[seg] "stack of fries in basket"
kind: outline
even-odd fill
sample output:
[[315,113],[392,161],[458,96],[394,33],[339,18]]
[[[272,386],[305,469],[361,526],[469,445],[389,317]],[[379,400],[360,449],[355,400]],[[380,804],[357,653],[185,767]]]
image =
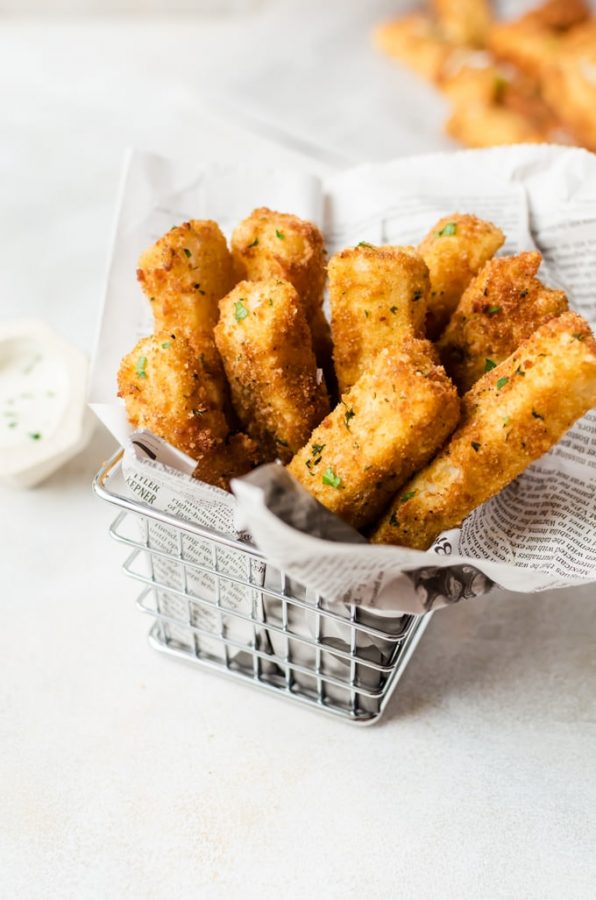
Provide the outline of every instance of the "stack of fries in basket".
[[[565,293],[545,286],[536,276],[541,259],[538,251],[495,257],[505,238],[499,227],[470,215],[454,214],[438,221],[417,247],[375,246],[363,241],[326,259],[323,236],[313,223],[260,207],[234,229],[230,249],[216,222],[193,220],[172,228],[141,256],[136,274],[153,310],[155,329],[122,360],[117,382],[131,423],[164,439],[196,460],[195,478],[222,488],[257,465],[278,459],[317,500],[374,542],[426,549],[441,532],[458,525],[476,507],[494,495],[555,444],[573,423],[596,404],[596,343],[586,320],[569,310]],[[331,315],[330,326],[322,310],[327,274]]]
[[479,147],[515,143],[570,142],[596,151],[596,20],[585,0],[549,0],[514,21],[496,21],[489,0],[430,0],[429,7],[378,26],[373,35],[374,44],[383,52],[408,66],[439,89],[452,105],[452,112],[445,126],[448,134],[468,146]]

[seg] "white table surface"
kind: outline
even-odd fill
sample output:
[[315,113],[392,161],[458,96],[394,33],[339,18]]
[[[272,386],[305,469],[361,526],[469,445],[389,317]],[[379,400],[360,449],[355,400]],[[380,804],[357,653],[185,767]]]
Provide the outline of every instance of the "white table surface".
[[[112,450],[111,438],[98,430],[89,449],[42,485],[26,494],[0,490],[0,614],[0,896],[27,898],[348,897],[455,898],[585,898],[593,896],[595,823],[595,606],[593,588],[525,597],[501,592],[436,613],[394,697],[383,725],[358,730],[170,661],[150,651],[145,640],[149,622],[134,609],[136,586],[118,571],[125,553],[106,536],[112,512],[92,496],[89,483],[98,465]],[[0,33],[0,82],[11,86],[2,94],[0,124],[0,315],[38,315],[88,352],[92,343],[123,147],[131,144],[166,153],[221,158],[296,159],[255,136],[239,136],[232,120],[221,120],[201,106],[201,80],[238,20],[199,22],[188,19],[105,22],[5,20]]]

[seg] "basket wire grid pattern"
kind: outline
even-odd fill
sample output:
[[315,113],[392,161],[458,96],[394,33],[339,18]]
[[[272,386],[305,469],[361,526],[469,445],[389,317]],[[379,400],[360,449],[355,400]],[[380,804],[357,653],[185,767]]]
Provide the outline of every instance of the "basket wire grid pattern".
[[267,562],[263,554],[253,546],[140,503],[127,492],[120,468],[121,450],[100,471],[93,482],[97,495],[120,509],[109,534],[130,549],[123,571],[144,585],[136,605],[155,620],[148,637],[151,645],[167,654],[361,725],[378,721],[431,616],[382,617],[347,604],[327,605],[324,599]]

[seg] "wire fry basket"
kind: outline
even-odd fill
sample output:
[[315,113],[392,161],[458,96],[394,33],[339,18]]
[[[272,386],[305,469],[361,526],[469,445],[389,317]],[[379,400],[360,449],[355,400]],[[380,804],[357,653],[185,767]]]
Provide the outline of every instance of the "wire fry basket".
[[120,509],[110,529],[110,536],[130,549],[123,571],[143,585],[136,605],[154,620],[149,635],[150,645],[168,655],[354,723],[371,724],[379,720],[431,616],[377,616],[350,604],[327,604],[323,598],[272,565],[256,547],[139,502],[129,491],[121,474],[121,450],[99,470],[93,484],[96,495]]

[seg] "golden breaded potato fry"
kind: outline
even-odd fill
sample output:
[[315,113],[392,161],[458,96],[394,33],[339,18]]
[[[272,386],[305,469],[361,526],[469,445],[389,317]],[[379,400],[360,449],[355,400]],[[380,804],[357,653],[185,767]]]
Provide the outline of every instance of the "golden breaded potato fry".
[[199,451],[195,456],[197,464],[193,474],[194,478],[229,491],[231,480],[246,474],[259,464],[262,460],[256,443],[244,433],[237,433],[230,436],[223,441],[216,441],[213,446]]
[[119,396],[124,400],[129,421],[136,428],[147,429],[194,458],[203,451],[212,449],[215,442],[225,440],[229,430],[222,404],[223,388],[217,374],[213,370],[214,361],[211,356],[211,344],[207,341],[203,352],[199,352],[198,347],[187,340],[182,333],[159,332],[154,335],[141,339],[130,353],[123,358],[118,375]]
[[479,103],[469,105],[465,104],[457,106],[445,123],[445,132],[451,137],[470,148],[477,148],[524,143],[545,143],[552,139],[556,128],[545,130],[541,123],[514,109],[500,105]]
[[437,345],[443,366],[463,394],[485,373],[503,361],[542,324],[566,311],[568,304],[565,292],[548,288],[536,276],[542,257],[539,252],[525,252],[518,255],[490,260],[466,289],[446,329]]
[[278,278],[254,282],[242,281],[220,303],[220,319],[215,330],[215,337],[231,389],[232,403],[243,426],[258,443],[266,459],[280,458],[286,463],[302,445],[329,409],[325,386],[317,382],[316,362],[312,349],[309,329],[299,297],[290,283]]
[[434,364],[432,344],[406,336],[397,349],[382,349],[374,361],[333,411],[314,431],[308,443],[289,464],[288,470],[321,503],[356,528],[361,528],[374,521],[397,489],[436,452],[457,424],[459,413],[459,402],[456,391],[442,368]]
[[511,71],[510,67],[489,63],[480,65],[471,62],[462,64],[457,70],[445,74],[440,87],[454,105],[456,112],[447,123],[447,130],[453,137],[481,147],[514,142],[521,137],[527,142],[541,142],[550,138],[561,125],[537,91],[535,82]]
[[583,0],[545,0],[547,1],[533,8],[526,13],[517,21],[527,26],[542,27],[558,32],[567,30],[587,20],[591,14],[589,5]]
[[323,236],[320,230],[312,223],[293,215],[272,211],[264,207],[255,210],[235,228],[232,238],[232,251],[237,279],[255,281],[277,278],[287,281],[294,286],[304,310],[312,336],[313,347],[319,365],[326,370],[331,355],[330,328],[322,310],[324,288],[326,277],[325,268],[326,256]]
[[575,313],[567,312],[543,325],[506,360],[479,380],[463,399],[462,422],[442,452],[402,488],[372,536],[372,542],[396,544],[426,550],[441,532],[458,526],[470,512],[493,496],[522,473],[525,468],[549,450],[575,421],[596,405],[596,344],[586,321]]
[[596,19],[569,32],[563,41],[560,54],[543,70],[541,83],[545,99],[557,112],[562,123],[573,135],[575,142],[591,150],[596,151],[596,53]]
[[500,103],[504,92],[509,88],[510,80],[503,72],[503,68],[491,63],[486,63],[479,65],[472,59],[468,60],[464,58],[460,64],[446,69],[439,86],[442,91],[456,107],[460,107],[478,103],[488,105]]
[[217,321],[219,300],[229,292],[235,283],[232,258],[223,235],[215,221],[191,220],[171,229],[139,258],[137,277],[151,304],[155,322],[155,331],[183,331],[188,338],[198,332],[211,333]]
[[371,365],[379,351],[385,347],[395,347],[405,335],[423,337],[430,285],[427,266],[420,255],[411,247],[375,246],[363,242],[356,247],[345,249],[331,258],[328,268],[335,369],[341,394],[345,393]]
[[503,244],[505,239],[502,231],[493,224],[482,220],[472,215],[453,214],[439,220],[419,245],[418,250],[429,269],[431,290],[426,323],[427,335],[432,340],[437,339],[445,328],[465,288],[487,260],[491,258]]
[[568,35],[589,18],[590,10],[583,0],[550,0],[515,20],[497,23],[491,28],[489,36],[489,46],[494,55],[499,59],[510,63],[532,78],[536,83],[540,81],[543,71],[557,60],[564,47]]
[[443,33],[448,40],[455,44],[481,48],[485,46],[492,19],[490,7],[488,0],[432,0],[432,7]]
[[372,36],[374,46],[380,51],[404,64],[429,81],[435,83],[440,80],[445,69],[449,64],[457,48],[447,40],[435,23],[430,17],[422,13],[413,13],[376,26]]

